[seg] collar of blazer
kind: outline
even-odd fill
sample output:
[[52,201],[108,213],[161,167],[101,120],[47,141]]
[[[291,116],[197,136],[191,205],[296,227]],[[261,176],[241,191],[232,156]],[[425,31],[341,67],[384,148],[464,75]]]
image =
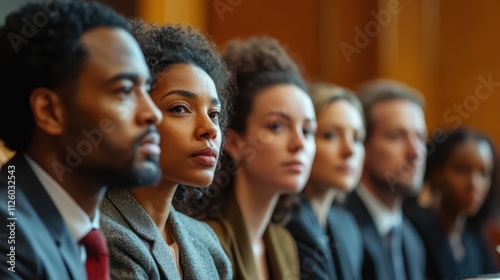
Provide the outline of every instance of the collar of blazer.
[[[23,153],[17,153],[6,165],[15,165],[16,186],[21,189],[17,195],[17,199],[20,200],[21,192],[26,198],[54,241],[58,249],[63,260],[66,264],[70,273],[72,274],[73,279],[77,279],[76,275],[83,274],[83,265],[80,259],[80,254],[77,245],[63,219],[56,207],[25,159]],[[8,167],[1,171],[1,177],[6,178]],[[18,206],[18,212],[23,206]],[[30,223],[25,220],[24,223]]]

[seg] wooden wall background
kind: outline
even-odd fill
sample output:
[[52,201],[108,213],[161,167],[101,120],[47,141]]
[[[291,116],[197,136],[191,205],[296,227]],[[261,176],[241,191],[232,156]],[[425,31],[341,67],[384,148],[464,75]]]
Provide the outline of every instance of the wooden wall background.
[[[466,1],[388,0],[162,0],[101,0],[128,16],[140,16],[149,21],[186,23],[194,25],[207,34],[222,47],[231,39],[237,37],[245,38],[255,35],[266,35],[278,38],[305,70],[305,75],[309,80],[333,82],[343,86],[353,87],[362,82],[379,77],[398,79],[421,90],[426,99],[426,115],[430,136],[440,128],[455,128],[464,124],[484,131],[492,136],[496,143],[500,145],[500,130],[498,126],[500,98],[500,27],[497,16],[500,12],[500,1],[491,0]],[[346,56],[340,46],[347,47],[356,52]],[[363,41],[360,30],[368,40]]]
[[[421,90],[426,99],[426,115],[430,137],[440,129],[454,128],[465,125],[485,131],[499,144],[500,132],[495,120],[500,117],[496,108],[500,101],[500,55],[497,51],[500,46],[500,30],[496,15],[500,13],[500,1],[490,0],[471,1],[383,0],[374,1],[360,0],[277,0],[273,1],[259,0],[209,0],[205,1],[183,0],[150,0],[164,3],[172,8],[183,7],[180,3],[189,2],[190,9],[199,11],[179,17],[151,17],[152,13],[142,13],[148,20],[186,22],[196,25],[209,35],[222,47],[233,37],[245,38],[255,35],[269,35],[279,39],[304,68],[306,77],[312,81],[328,81],[352,88],[360,83],[375,78],[393,78],[404,82]],[[355,52],[346,56],[341,46]],[[203,14],[201,21],[195,14]]]

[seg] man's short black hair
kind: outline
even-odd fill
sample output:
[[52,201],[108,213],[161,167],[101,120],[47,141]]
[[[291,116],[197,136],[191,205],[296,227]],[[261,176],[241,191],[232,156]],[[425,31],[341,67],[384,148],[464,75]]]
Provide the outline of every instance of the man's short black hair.
[[70,100],[78,76],[88,56],[88,52],[82,44],[80,40],[83,34],[89,30],[98,27],[111,27],[129,30],[129,26],[125,19],[110,8],[96,2],[90,3],[79,1],[63,1],[47,1],[27,4],[20,9],[7,15],[4,25],[0,27],[0,137],[10,149],[21,151],[25,150],[32,140],[32,135],[34,128],[34,123],[29,100],[33,90],[40,87],[44,87],[60,93],[65,92],[65,101]]

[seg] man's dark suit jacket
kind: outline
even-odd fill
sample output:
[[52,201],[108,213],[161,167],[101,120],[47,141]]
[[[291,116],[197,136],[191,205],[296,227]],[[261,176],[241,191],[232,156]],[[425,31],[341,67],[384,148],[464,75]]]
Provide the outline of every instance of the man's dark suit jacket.
[[[30,167],[23,155],[19,153],[2,168],[0,175],[0,218],[1,222],[0,231],[0,279],[65,279],[86,280],[86,274],[77,245],[58,210]],[[9,183],[8,177],[9,166],[14,166],[15,186],[15,209],[12,216],[8,209],[8,185],[13,185],[13,182]],[[6,254],[11,254],[11,246],[15,246],[15,272],[10,271],[7,261],[12,258]],[[15,221],[15,231],[11,231],[6,225]],[[8,239],[11,235],[15,235],[15,239]],[[17,218],[17,220],[7,220],[7,218]],[[15,245],[11,241],[15,240]]]
[[300,204],[293,207],[291,219],[287,225],[287,228],[295,239],[298,247],[299,253],[301,272],[301,279],[314,279],[321,280],[326,279],[333,280],[338,279],[349,280],[361,278],[361,269],[363,254],[363,248],[361,236],[359,229],[352,215],[343,209],[335,206],[331,208],[327,218],[327,227],[326,231],[320,224],[308,200],[302,195]]
[[[384,280],[391,279],[391,264],[384,248],[382,238],[379,234],[375,225],[366,207],[356,192],[350,194],[345,202],[344,207],[352,213],[356,220],[362,234],[364,249],[364,259],[362,269],[362,279],[373,279]],[[406,275],[407,280],[419,280],[424,279],[425,273],[425,252],[422,241],[411,223],[408,219],[403,218],[403,227],[402,231],[403,237],[403,252]]]
[[423,240],[426,250],[426,275],[428,280],[457,279],[461,279],[477,277],[478,275],[495,273],[496,269],[486,245],[486,241],[480,229],[473,229],[468,226],[462,235],[462,242],[464,243],[465,257],[462,261],[458,262],[454,258],[450,244],[447,236],[432,210],[422,208],[414,203],[404,206],[405,214],[413,223]]

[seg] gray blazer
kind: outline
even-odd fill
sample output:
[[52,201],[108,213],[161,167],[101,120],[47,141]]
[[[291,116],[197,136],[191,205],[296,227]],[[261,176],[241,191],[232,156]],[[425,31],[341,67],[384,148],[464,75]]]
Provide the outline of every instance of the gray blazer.
[[[107,193],[101,205],[101,227],[107,241],[111,259],[110,270],[112,279],[180,279],[175,263],[170,250],[153,221],[128,190],[114,190]],[[230,262],[215,234],[208,225],[178,212],[172,207],[167,223],[179,247],[180,263],[182,269],[183,279],[232,279],[232,271]]]
[[[22,153],[19,153],[5,165],[0,173],[0,218],[2,222],[0,229],[0,279],[29,279],[82,280],[87,279],[85,270],[77,244],[56,207],[25,159]],[[15,185],[15,209],[12,214],[8,210],[8,185]],[[11,246],[15,246],[15,273],[9,270],[11,266],[6,262],[12,258],[6,255],[11,254]],[[7,225],[15,222],[15,232],[11,232]],[[9,166],[14,166],[14,172],[8,173]],[[6,220],[14,217],[18,220]],[[15,238],[9,239],[10,235]]]

